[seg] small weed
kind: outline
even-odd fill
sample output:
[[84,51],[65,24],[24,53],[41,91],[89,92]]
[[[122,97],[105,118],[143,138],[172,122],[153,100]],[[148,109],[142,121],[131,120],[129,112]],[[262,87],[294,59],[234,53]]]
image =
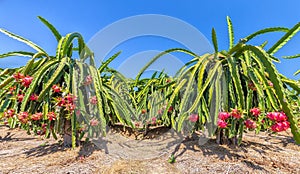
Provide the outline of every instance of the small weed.
[[174,156],[175,155],[171,155],[168,160],[169,163],[172,164],[176,162],[176,160]]

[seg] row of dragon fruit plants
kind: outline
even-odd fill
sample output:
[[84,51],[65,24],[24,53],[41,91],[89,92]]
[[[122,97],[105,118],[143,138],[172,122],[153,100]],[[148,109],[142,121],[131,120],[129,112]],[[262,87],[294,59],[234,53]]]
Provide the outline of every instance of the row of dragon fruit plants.
[[[299,96],[300,88],[299,81],[290,79],[278,72],[274,64],[280,60],[273,55],[292,38],[300,29],[300,23],[291,28],[277,27],[263,29],[249,35],[238,42],[234,42],[234,34],[231,19],[227,17],[229,41],[229,47],[227,51],[218,49],[217,37],[214,28],[212,32],[212,42],[215,49],[214,53],[202,55],[198,55],[188,50],[177,48],[164,51],[155,57],[141,69],[135,79],[127,78],[117,71],[109,67],[109,63],[115,59],[121,52],[117,53],[96,68],[93,54],[86,45],[81,35],[75,32],[62,36],[53,25],[43,18],[38,18],[51,30],[57,41],[56,55],[51,56],[42,48],[29,40],[3,29],[0,31],[12,38],[22,42],[33,48],[36,52],[16,51],[1,54],[0,59],[12,56],[25,56],[30,58],[26,65],[15,69],[2,69],[0,73],[0,110],[2,123],[8,125],[12,128],[19,127],[38,135],[57,138],[57,134],[62,135],[67,143],[75,147],[83,137],[87,138],[105,136],[107,125],[112,126],[118,123],[136,129],[146,129],[150,126],[165,126],[180,131],[188,125],[189,132],[207,129],[210,135],[217,135],[217,143],[226,143],[241,144],[244,131],[265,131],[278,132],[285,131],[291,128],[295,141],[300,144],[299,119],[300,103]],[[181,68],[175,76],[171,77],[164,73],[155,72],[152,77],[142,78],[143,73],[154,62],[166,54],[174,52],[182,52],[189,55],[193,58]],[[266,50],[267,41],[258,46],[249,44],[252,39],[264,34],[273,32],[282,32],[283,36]],[[296,58],[300,55],[285,57],[288,58]]]

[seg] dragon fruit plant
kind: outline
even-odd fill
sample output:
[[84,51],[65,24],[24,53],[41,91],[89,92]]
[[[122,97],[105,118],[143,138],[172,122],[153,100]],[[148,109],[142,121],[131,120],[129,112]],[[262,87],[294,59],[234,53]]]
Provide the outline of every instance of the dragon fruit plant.
[[[93,55],[86,46],[82,37],[79,33],[71,33],[63,36],[47,21],[43,17],[38,18],[51,30],[58,42],[55,56],[50,56],[44,49],[30,41],[8,31],[0,28],[0,32],[5,34],[12,38],[22,42],[34,49],[36,53],[21,51],[10,52],[0,55],[0,58],[12,56],[25,56],[31,58],[25,66],[14,69],[7,69],[1,70],[0,79],[0,112],[5,120],[4,122],[13,128],[18,127],[24,128],[30,132],[48,137],[52,134],[56,138],[58,134],[63,135],[66,145],[70,145],[75,146],[79,139],[84,134],[88,133],[89,137],[98,134],[105,134],[106,118],[104,103],[100,102],[104,99],[106,94],[101,86],[102,81],[99,70],[94,67]],[[93,98],[92,105],[86,105],[92,94]],[[74,50],[78,52],[79,57],[76,60],[73,55]],[[74,46],[77,39],[76,49]],[[82,128],[84,124],[86,129]],[[90,60],[89,64],[85,63]],[[89,76],[85,77],[88,72]],[[96,120],[99,124],[95,124]],[[99,68],[104,69],[104,67]]]
[[[199,117],[199,119],[193,130],[203,130],[205,125],[208,130],[209,135],[217,135],[217,143],[226,143],[241,144],[243,133],[248,130],[255,130],[256,132],[265,131],[277,132],[284,131],[290,127],[296,142],[300,144],[299,115],[293,111],[299,110],[299,105],[296,106],[287,101],[291,100],[290,89],[294,90],[296,97],[300,92],[300,85],[299,81],[290,79],[279,73],[274,64],[280,60],[273,55],[288,42],[300,29],[300,22],[291,28],[278,27],[262,29],[246,37],[235,43],[234,38],[234,34],[231,19],[227,17],[229,40],[229,49],[226,51],[219,51],[218,46],[216,33],[214,29],[212,31],[212,39],[215,50],[213,54],[197,55],[188,50],[180,49],[171,49],[166,51],[155,57],[152,61],[154,61],[165,54],[173,52],[183,52],[194,57],[193,59],[180,69],[175,78],[176,86],[182,87],[181,83],[185,83],[184,87],[181,91],[181,97],[174,107],[176,111],[170,118],[172,125],[176,130],[181,131],[191,115],[196,113]],[[251,40],[263,34],[274,32],[283,32],[284,34],[277,42],[268,49],[265,48],[267,41],[259,45],[254,45],[248,44]],[[279,115],[280,119],[274,118],[269,115]],[[191,91],[197,91],[197,95],[191,94]]]

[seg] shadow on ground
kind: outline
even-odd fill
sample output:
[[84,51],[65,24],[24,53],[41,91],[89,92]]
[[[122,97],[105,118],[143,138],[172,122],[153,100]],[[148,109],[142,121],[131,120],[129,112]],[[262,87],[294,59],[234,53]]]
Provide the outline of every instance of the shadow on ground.
[[31,157],[33,156],[38,157],[47,155],[61,151],[65,151],[67,149],[63,147],[63,146],[58,143],[52,144],[47,144],[47,142],[45,142],[45,143],[38,146],[30,149],[24,152],[24,155],[25,153],[27,157]]
[[[221,145],[217,144],[215,139],[210,139],[207,143],[203,145],[199,145],[197,140],[193,139],[189,139],[184,141],[176,147],[172,153],[175,159],[179,158],[189,151],[192,151],[192,153],[202,153],[204,157],[215,158],[219,160],[221,160],[225,162],[234,161],[239,161],[243,163],[253,170],[258,170],[262,172],[267,172],[267,170],[262,166],[254,161],[250,160],[244,155],[248,146],[251,144],[249,143],[244,143],[239,147],[227,145]],[[263,150],[262,152],[260,149],[267,148],[272,151],[278,151],[281,149],[274,146],[270,147],[260,143],[251,142],[252,144],[253,145],[257,147],[256,150],[261,152],[262,153],[268,153]],[[242,151],[245,152],[243,153],[238,153]]]
[[13,142],[18,141],[23,141],[32,140],[36,139],[34,137],[32,138],[15,138],[14,136],[15,134],[10,133],[12,132],[7,132],[7,133],[6,135],[2,137],[1,135],[0,138],[0,143],[6,141],[6,142],[11,141],[9,142],[15,141]]

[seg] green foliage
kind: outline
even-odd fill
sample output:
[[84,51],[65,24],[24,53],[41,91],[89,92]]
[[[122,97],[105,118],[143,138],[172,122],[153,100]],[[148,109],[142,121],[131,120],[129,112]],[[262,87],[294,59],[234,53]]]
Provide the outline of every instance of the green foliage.
[[212,40],[215,51],[216,52],[218,52],[218,46],[216,33],[214,27],[212,30]]
[[59,42],[62,37],[61,35],[54,26],[45,19],[43,17],[39,16],[38,17],[41,21],[42,22],[50,29],[52,33],[55,37],[58,42]]
[[[280,60],[274,57],[274,53],[284,46],[300,29],[300,23],[290,29],[278,27],[264,29],[249,35],[235,44],[232,20],[227,16],[229,40],[229,49],[225,51],[219,51],[216,32],[212,28],[212,41],[216,52],[210,54],[198,55],[188,50],[177,48],[167,50],[157,55],[143,67],[134,79],[127,78],[117,71],[108,67],[110,63],[120,54],[120,51],[104,62],[96,69],[93,52],[85,45],[84,38],[78,33],[72,33],[62,36],[53,25],[43,18],[38,18],[47,26],[58,42],[55,56],[48,55],[42,48],[30,41],[1,28],[1,32],[34,48],[36,53],[19,51],[2,54],[0,58],[15,56],[26,56],[31,58],[25,66],[14,69],[0,69],[0,111],[11,127],[20,127],[38,134],[44,133],[47,138],[51,135],[71,133],[73,148],[81,137],[91,138],[105,135],[107,125],[123,124],[138,130],[142,129],[146,130],[151,126],[166,126],[184,133],[196,131],[208,132],[209,136],[217,134],[217,137],[231,139],[240,143],[244,132],[251,129],[245,127],[245,122],[250,119],[257,124],[255,128],[256,132],[269,130],[272,122],[266,118],[266,113],[276,111],[283,111],[288,118],[292,132],[297,143],[300,143],[299,118],[299,98],[300,88],[299,81],[289,79],[278,72],[273,63]],[[192,60],[188,62],[172,78],[163,72],[156,72],[150,77],[142,77],[146,70],[156,61],[163,56],[175,52],[181,52],[193,57]],[[264,50],[267,41],[260,45],[249,45],[248,41],[260,35],[271,32],[285,32],[284,36],[268,50]],[[231,113],[231,117],[226,120],[226,127],[216,127],[220,120],[219,112]],[[19,74],[33,78],[29,85],[15,77]],[[249,111],[253,108],[259,108],[262,114],[256,117]],[[30,115],[25,119],[21,118],[22,112],[26,112]],[[13,109],[16,113],[12,116],[8,116],[9,109]],[[35,113],[42,113],[42,118],[37,119]],[[34,94],[38,95],[37,100],[31,100]],[[78,52],[79,57],[73,57],[75,51]],[[55,118],[50,117],[52,113],[56,114]],[[23,95],[22,102],[18,95]],[[74,48],[76,40],[78,47]],[[287,57],[294,58],[298,55]]]
[[266,28],[258,31],[242,39],[242,41],[246,43],[247,42],[256,37],[263,34],[277,32],[288,32],[289,30],[288,28],[280,27],[274,27],[270,28]]
[[227,16],[227,24],[228,28],[229,42],[229,51],[234,45],[234,35],[233,28],[231,20],[229,16]]
[[19,56],[32,57],[34,54],[30,52],[20,51],[13,51],[15,52],[10,52],[3,54],[0,55],[0,58],[5,58],[11,56]]
[[168,163],[172,164],[176,162],[176,158],[173,156],[175,155],[171,155],[168,160]]
[[267,52],[271,55],[272,55],[285,45],[288,41],[300,31],[300,23],[297,24],[288,31],[284,36],[280,38],[280,40],[275,43]]
[[[289,56],[285,56],[282,58],[288,59],[292,59],[299,58],[300,56],[300,54],[296,54],[296,55]],[[295,76],[299,74],[300,73],[300,69],[294,73]]]
[[284,58],[289,59],[299,58],[300,56],[300,54],[295,54],[297,55],[289,56],[284,56]]
[[41,52],[46,53],[43,49],[34,43],[22,37],[8,31],[4,29],[0,28],[0,32],[5,34],[10,37],[26,44],[37,51],[37,52]]
[[[25,66],[14,70],[1,71],[1,99],[1,113],[10,109],[14,109],[16,113],[14,117],[7,118],[11,127],[19,126],[28,130],[31,130],[36,133],[40,131],[47,125],[47,130],[43,132],[48,138],[51,132],[55,138],[57,133],[65,135],[69,121],[71,125],[72,139],[72,146],[76,146],[76,137],[79,130],[77,125],[82,124],[86,125],[90,136],[95,134],[90,132],[92,131],[98,134],[105,131],[106,121],[104,108],[101,102],[103,98],[107,98],[102,94],[101,77],[96,68],[92,66],[88,66],[88,70],[92,77],[93,81],[93,87],[99,104],[94,108],[95,112],[95,119],[101,120],[101,129],[95,129],[90,127],[90,122],[93,118],[85,119],[85,122],[79,122],[75,114],[75,103],[72,102],[60,107],[58,99],[62,100],[67,94],[79,97],[79,101],[90,101],[82,94],[86,91],[83,91],[82,84],[78,84],[78,80],[75,74],[83,73],[83,70],[78,70],[77,67],[85,65],[84,60],[88,58],[93,59],[93,55],[88,50],[85,46],[82,36],[78,33],[71,33],[62,38],[59,33],[50,23],[40,16],[39,18],[52,32],[58,41],[56,56],[51,57],[40,47],[34,43],[17,35],[3,29],[0,30],[3,33],[28,45],[38,51],[36,54],[22,51],[4,53],[0,57],[17,56],[28,56],[32,57]],[[25,124],[19,122],[18,114],[26,111],[29,115],[29,119],[36,113],[43,112],[43,118],[38,119],[38,121],[31,120],[27,120]],[[14,79],[12,75],[18,72],[33,78],[29,87],[24,87],[20,81]],[[73,47],[73,42],[76,38],[78,42],[78,51],[81,61],[77,61],[72,57]],[[47,113],[53,112],[57,114],[56,120],[47,118]],[[18,94],[24,95],[22,102],[11,98],[16,98]],[[62,91],[57,93],[52,90],[53,85],[59,87]],[[37,100],[32,101],[31,96],[36,93],[38,96]],[[15,88],[12,94],[6,94],[12,86]],[[85,103],[81,103],[83,107],[88,108]]]
[[[241,141],[244,126],[244,122],[248,118],[250,108],[259,107],[265,112],[278,111],[282,111],[286,114],[291,125],[292,132],[297,143],[300,143],[300,134],[296,117],[293,115],[291,107],[287,102],[287,97],[285,91],[288,91],[287,85],[297,90],[299,89],[299,83],[286,78],[278,73],[272,61],[279,60],[272,55],[289,41],[299,30],[299,24],[288,30],[285,28],[271,28],[265,29],[248,36],[238,44],[233,45],[233,28],[230,18],[227,18],[230,44],[230,48],[225,55],[219,52],[209,55],[198,56],[198,61],[192,60],[193,66],[186,68],[188,70],[181,73],[188,74],[188,80],[187,85],[197,81],[198,91],[198,95],[193,102],[194,103],[188,111],[191,113],[196,107],[203,106],[202,102],[208,103],[206,110],[213,110],[210,104],[213,97],[215,99],[217,108],[213,109],[230,113],[230,109],[236,109],[243,115],[241,119],[232,119],[228,128],[225,134],[229,138],[239,135]],[[259,46],[246,45],[245,42],[261,34],[275,31],[283,31],[287,33],[266,52]],[[216,120],[216,112],[206,112],[204,118],[212,118]],[[218,49],[216,42],[217,38],[214,30],[213,30],[212,38],[216,52]],[[207,68],[207,58],[214,65],[210,68]],[[216,75],[214,70],[218,68],[219,64],[223,65]],[[221,78],[223,82],[221,86],[216,84]],[[184,105],[188,100],[183,100],[181,104]],[[253,85],[252,89],[247,88],[250,84]],[[204,97],[200,100],[203,94],[210,94]],[[188,98],[186,95],[183,99]],[[207,72],[204,75],[203,71]],[[208,84],[203,86],[201,84]],[[220,87],[227,90],[220,89]],[[179,77],[183,77],[181,74]],[[183,120],[179,118],[178,120]]]

